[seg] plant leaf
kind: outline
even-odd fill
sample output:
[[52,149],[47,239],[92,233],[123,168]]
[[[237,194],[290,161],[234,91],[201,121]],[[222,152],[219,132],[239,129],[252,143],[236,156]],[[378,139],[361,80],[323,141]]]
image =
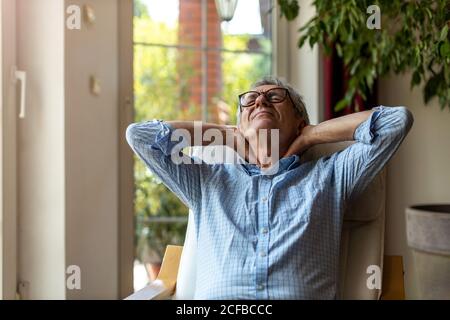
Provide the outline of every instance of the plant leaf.
[[416,85],[420,84],[421,78],[420,73],[416,70],[415,72],[414,70],[411,80],[411,88]]
[[286,17],[287,21],[291,21],[293,20],[298,16],[300,8],[298,4],[297,0],[278,0],[278,3],[280,7],[281,15]]
[[448,42],[441,42],[439,45],[439,53],[441,57],[445,58],[450,57],[450,43]]
[[442,29],[440,35],[440,40],[443,41],[447,38],[448,31],[448,27],[446,24]]
[[342,99],[336,104],[336,105],[334,109],[335,112],[338,112],[344,109],[350,104],[350,100],[349,100],[346,98]]

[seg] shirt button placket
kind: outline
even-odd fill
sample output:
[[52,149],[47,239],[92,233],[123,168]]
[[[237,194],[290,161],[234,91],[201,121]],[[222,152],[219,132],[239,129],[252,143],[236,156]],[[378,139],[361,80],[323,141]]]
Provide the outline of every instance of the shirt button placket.
[[271,179],[260,179],[260,191],[261,197],[258,206],[259,211],[258,228],[261,231],[258,233],[257,256],[257,266],[256,279],[257,299],[268,299],[267,285],[268,263],[268,253],[269,239],[268,235],[269,231],[268,227],[269,221],[269,211],[270,203],[269,198],[271,183]]

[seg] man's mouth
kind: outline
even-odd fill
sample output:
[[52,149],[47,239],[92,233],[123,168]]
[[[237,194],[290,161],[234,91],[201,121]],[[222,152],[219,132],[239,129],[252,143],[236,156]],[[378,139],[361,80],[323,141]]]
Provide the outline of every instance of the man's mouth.
[[267,111],[260,111],[256,113],[252,118],[252,120],[261,115],[268,115],[273,116],[273,114]]

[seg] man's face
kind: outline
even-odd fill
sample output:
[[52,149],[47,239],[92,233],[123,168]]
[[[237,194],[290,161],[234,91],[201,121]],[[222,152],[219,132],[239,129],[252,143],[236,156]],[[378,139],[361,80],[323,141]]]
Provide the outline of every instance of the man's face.
[[[280,129],[280,139],[291,140],[298,135],[304,125],[304,121],[295,110],[291,100],[287,94],[285,98],[282,102],[270,102],[268,98],[263,94],[260,94],[256,99],[254,104],[248,107],[241,107],[240,121],[239,125],[244,136],[248,136],[251,131],[258,132],[259,129]],[[252,91],[263,92],[268,92],[267,95],[276,94],[277,91],[269,90],[275,88],[280,88],[275,85],[263,85],[252,89]]]

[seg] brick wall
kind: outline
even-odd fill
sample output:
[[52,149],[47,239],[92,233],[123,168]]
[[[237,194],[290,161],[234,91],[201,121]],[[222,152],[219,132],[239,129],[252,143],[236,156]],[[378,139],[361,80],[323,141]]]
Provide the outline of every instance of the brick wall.
[[[194,103],[197,107],[194,114],[188,117],[191,119],[201,119],[202,83],[202,71],[201,50],[181,49],[178,62],[179,82],[182,91],[181,108],[186,109]],[[202,13],[201,0],[180,0],[179,11],[179,44],[193,46],[201,49],[202,33]],[[217,111],[214,102],[214,97],[218,97],[221,92],[222,82],[221,59],[221,53],[216,50],[207,50],[207,72],[208,82],[207,86],[208,98],[208,111],[209,117],[208,121],[217,121]],[[220,26],[220,19],[218,16],[214,0],[207,0],[207,47],[212,48],[218,48],[222,47],[222,38]]]

